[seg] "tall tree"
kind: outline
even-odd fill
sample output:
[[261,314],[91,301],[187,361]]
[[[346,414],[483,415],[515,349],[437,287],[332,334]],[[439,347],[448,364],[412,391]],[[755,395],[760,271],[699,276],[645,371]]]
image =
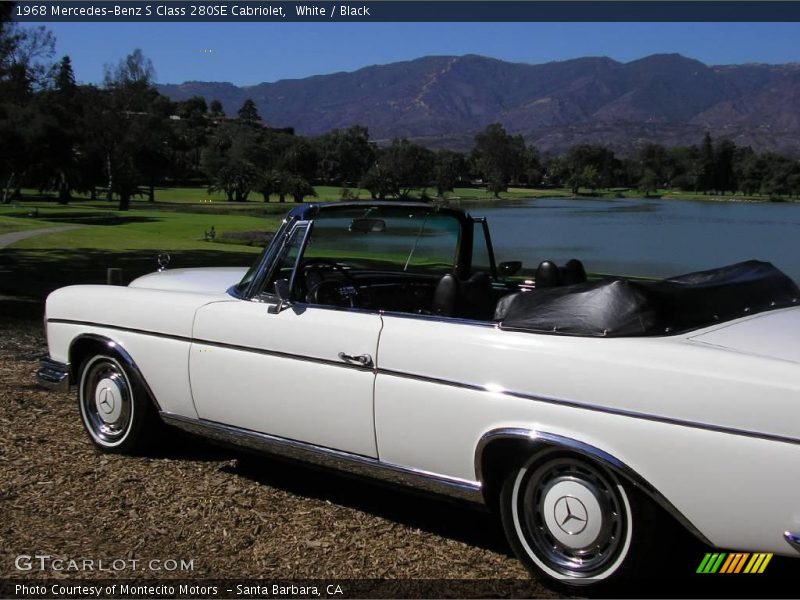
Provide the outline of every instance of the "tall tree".
[[319,170],[321,178],[326,182],[341,186],[351,186],[357,184],[374,164],[377,152],[375,147],[369,140],[369,134],[367,128],[357,125],[344,130],[334,130],[317,138],[316,142],[319,156]]
[[499,123],[494,123],[476,135],[473,153],[473,158],[479,173],[487,183],[487,189],[498,198],[500,192],[506,191],[509,183],[520,178],[524,161],[525,146],[522,136],[510,136]]
[[261,122],[261,118],[258,112],[255,102],[251,99],[246,99],[238,111],[238,118],[244,122],[253,123]]
[[150,59],[146,58],[140,49],[136,49],[115,65],[107,65],[105,69],[104,90],[100,97],[102,104],[96,119],[92,124],[96,140],[102,148],[106,166],[108,198],[115,192],[119,197],[119,210],[128,210],[132,196],[138,192],[139,185],[150,177],[141,171],[143,163],[155,164],[141,157],[149,152],[160,150],[160,143],[154,144],[154,137],[160,137],[167,126],[167,116],[163,110],[163,103],[153,85],[155,70]]

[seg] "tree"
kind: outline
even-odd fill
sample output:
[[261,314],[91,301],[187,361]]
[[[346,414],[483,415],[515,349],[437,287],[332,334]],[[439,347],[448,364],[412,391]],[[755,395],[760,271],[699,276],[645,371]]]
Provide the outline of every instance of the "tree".
[[141,173],[144,165],[157,165],[158,157],[148,157],[149,152],[160,153],[162,139],[168,126],[168,106],[153,87],[155,72],[151,61],[143,55],[140,49],[136,49],[116,65],[105,65],[104,88],[98,98],[99,103],[87,125],[92,128],[95,143],[100,146],[105,158],[108,199],[113,194],[119,195],[119,210],[128,210],[132,196],[138,193],[138,185],[149,178],[152,199],[153,173]]
[[71,94],[75,92],[76,88],[76,83],[70,57],[66,54],[61,60],[58,66],[58,70],[54,81],[55,89],[63,94]]
[[203,170],[210,181],[209,192],[219,191],[225,193],[227,201],[245,202],[251,192],[259,184],[265,163],[263,133],[260,129],[251,127],[245,122],[238,121],[225,123],[217,127],[202,155],[201,164]]
[[217,118],[224,117],[225,113],[222,105],[219,100],[213,99],[209,106],[210,117]]
[[646,168],[638,184],[638,188],[644,193],[646,197],[650,195],[650,192],[657,193],[658,185],[658,176],[654,170]]
[[399,198],[404,200],[408,198],[412,190],[416,188],[424,188],[428,186],[433,176],[434,156],[433,152],[419,145],[412,143],[405,139],[401,140],[395,139],[390,146],[381,154],[379,161],[384,167],[387,174],[396,185]]
[[151,60],[144,56],[141,49],[138,48],[122,59],[115,65],[106,65],[104,69],[104,83],[106,88],[118,88],[130,91],[141,91],[150,87],[155,79],[155,70]]
[[723,139],[717,143],[714,153],[714,189],[724,194],[727,191],[735,192],[737,188],[736,174],[734,168],[734,160],[736,153],[736,146],[734,142],[727,139]]
[[251,99],[246,99],[237,114],[239,119],[245,122],[252,123],[257,123],[261,121],[261,118],[258,112],[255,102]]
[[399,194],[399,186],[393,178],[391,171],[379,160],[364,174],[360,183],[360,187],[367,189],[370,193],[372,199],[383,200],[388,196],[394,196]]
[[437,192],[437,197],[443,197],[446,192],[451,192],[460,180],[462,175],[466,170],[466,160],[463,154],[447,150],[441,150],[436,153],[433,176]]
[[[573,194],[577,194],[579,187],[588,187],[592,189],[599,187],[610,187],[618,180],[622,171],[622,163],[614,156],[614,152],[602,146],[589,144],[580,144],[570,148],[564,160],[564,166],[568,174],[567,178]],[[588,172],[587,167],[592,167]]]
[[334,130],[317,138],[316,143],[319,159],[319,175],[325,182],[340,186],[351,186],[358,183],[375,163],[377,152],[375,147],[369,140],[369,134],[367,128],[355,125],[343,131]]
[[519,180],[524,162],[525,145],[522,136],[510,136],[499,123],[494,123],[476,135],[473,153],[473,160],[479,173],[488,184],[487,189],[493,193],[495,197],[499,197],[499,193],[506,190],[509,183],[513,180]]
[[701,145],[697,163],[698,181],[698,187],[704,194],[715,188],[715,180],[716,176],[715,169],[715,158],[712,138],[710,133],[706,132]]

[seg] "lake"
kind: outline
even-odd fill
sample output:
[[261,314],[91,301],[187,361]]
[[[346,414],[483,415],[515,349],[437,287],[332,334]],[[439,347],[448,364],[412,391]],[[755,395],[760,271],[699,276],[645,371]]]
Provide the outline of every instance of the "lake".
[[749,259],[769,261],[800,283],[800,204],[774,203],[713,202],[648,199],[543,198],[462,205],[474,216],[488,217],[498,262],[506,260],[522,260],[526,269],[534,269],[541,260],[552,260],[561,265],[571,258],[581,259],[589,272],[641,276],[664,277],[717,267]]

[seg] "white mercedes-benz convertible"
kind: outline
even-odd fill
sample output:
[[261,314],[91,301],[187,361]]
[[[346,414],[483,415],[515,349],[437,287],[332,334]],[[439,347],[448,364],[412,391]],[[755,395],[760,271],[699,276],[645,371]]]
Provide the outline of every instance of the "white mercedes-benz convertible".
[[654,282],[587,277],[580,261],[539,264],[535,278],[514,278],[521,263],[496,264],[486,222],[462,211],[425,204],[360,202],[301,206],[291,211],[265,251],[250,269],[171,269],[140,277],[127,286],[79,285],[56,290],[46,301],[48,353],[37,378],[51,387],[77,386],[80,414],[91,441],[103,452],[138,453],[174,427],[223,442],[488,505],[499,512],[512,548],[532,572],[573,586],[612,581],[631,573],[646,559],[656,519],[673,520],[708,546],[795,556],[800,546],[800,293],[796,284],[768,263],[753,261]]

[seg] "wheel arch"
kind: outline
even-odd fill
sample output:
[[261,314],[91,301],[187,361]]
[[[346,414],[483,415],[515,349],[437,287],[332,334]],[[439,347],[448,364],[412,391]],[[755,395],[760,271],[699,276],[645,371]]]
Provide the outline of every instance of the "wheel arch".
[[79,376],[79,370],[84,361],[94,353],[107,352],[122,360],[136,378],[157,411],[161,411],[159,404],[137,364],[131,356],[122,345],[110,338],[102,335],[89,333],[76,336],[70,344],[68,353],[70,366],[70,377],[72,381],[78,382]]
[[714,546],[672,503],[641,475],[621,460],[606,451],[576,439],[558,434],[524,428],[509,427],[490,430],[480,438],[476,449],[474,462],[476,478],[480,484],[486,505],[495,509],[503,480],[510,471],[519,466],[532,455],[555,448],[565,450],[588,458],[599,463],[640,491],[703,543],[709,546]]

